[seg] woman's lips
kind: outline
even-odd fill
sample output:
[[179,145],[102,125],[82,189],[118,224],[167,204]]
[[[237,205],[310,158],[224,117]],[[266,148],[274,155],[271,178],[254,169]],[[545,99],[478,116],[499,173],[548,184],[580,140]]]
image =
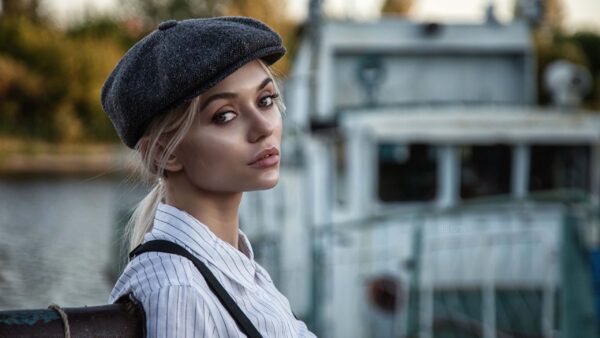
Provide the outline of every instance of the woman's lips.
[[262,150],[254,156],[252,161],[248,165],[255,168],[264,168],[272,166],[279,162],[279,150],[274,145],[270,147]]
[[271,155],[269,156],[261,159],[250,164],[248,165],[254,168],[265,168],[270,167],[276,165],[279,161],[279,155]]

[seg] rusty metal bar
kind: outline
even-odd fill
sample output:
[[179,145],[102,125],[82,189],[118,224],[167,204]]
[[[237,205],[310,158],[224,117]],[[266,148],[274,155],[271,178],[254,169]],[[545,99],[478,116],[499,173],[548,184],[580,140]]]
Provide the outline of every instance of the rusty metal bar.
[[[143,310],[130,301],[125,303],[99,306],[70,308],[64,308],[64,312],[67,314],[71,337],[113,337],[136,338],[144,336],[145,320]],[[31,337],[64,337],[64,330],[63,321],[60,316],[55,310],[47,309],[36,309],[34,310],[22,310],[0,311],[0,338]]]

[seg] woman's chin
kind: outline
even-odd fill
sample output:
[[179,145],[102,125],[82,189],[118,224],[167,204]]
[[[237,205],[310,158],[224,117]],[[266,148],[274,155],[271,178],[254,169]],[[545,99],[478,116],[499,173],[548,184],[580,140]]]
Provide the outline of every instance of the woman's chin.
[[274,188],[278,183],[279,179],[278,175],[277,177],[268,179],[262,180],[252,187],[251,187],[246,191],[251,191],[266,190]]

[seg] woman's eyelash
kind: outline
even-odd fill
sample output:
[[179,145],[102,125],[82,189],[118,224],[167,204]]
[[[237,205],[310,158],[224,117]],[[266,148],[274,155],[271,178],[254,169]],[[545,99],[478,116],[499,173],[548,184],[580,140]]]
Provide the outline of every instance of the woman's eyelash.
[[[275,94],[265,96],[261,98],[259,102],[261,103],[266,99],[271,99],[271,101],[273,101],[279,97],[279,93],[275,93]],[[271,106],[274,103],[272,102],[269,104],[265,105],[265,107]]]
[[224,112],[218,113],[213,116],[212,121],[213,122],[217,124],[223,124],[228,122],[232,120],[234,118],[224,119],[224,118],[226,115],[231,114],[235,114],[235,113],[231,111],[228,111]]
[[[227,118],[226,116],[229,114],[235,115],[235,113],[231,111],[227,111],[223,112],[217,113],[211,119],[213,123],[219,124],[223,124],[227,123],[232,120],[233,120],[234,117]],[[274,93],[276,94],[269,95],[263,96],[265,97],[260,98],[259,103],[263,104],[262,103],[264,100],[269,99],[272,101],[268,104],[264,104],[263,107],[268,107],[272,106],[274,102],[273,101],[279,97],[279,93]]]

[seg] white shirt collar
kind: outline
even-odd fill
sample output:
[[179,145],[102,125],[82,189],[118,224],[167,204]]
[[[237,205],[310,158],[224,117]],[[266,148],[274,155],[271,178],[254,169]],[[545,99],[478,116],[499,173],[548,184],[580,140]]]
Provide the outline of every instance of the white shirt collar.
[[156,210],[153,229],[145,238],[145,241],[150,240],[149,236],[172,241],[185,247],[204,262],[212,265],[238,283],[253,290],[255,285],[256,264],[254,260],[254,254],[250,243],[243,232],[239,229],[238,244],[239,250],[216,236],[208,227],[186,212],[170,205],[159,203]]

